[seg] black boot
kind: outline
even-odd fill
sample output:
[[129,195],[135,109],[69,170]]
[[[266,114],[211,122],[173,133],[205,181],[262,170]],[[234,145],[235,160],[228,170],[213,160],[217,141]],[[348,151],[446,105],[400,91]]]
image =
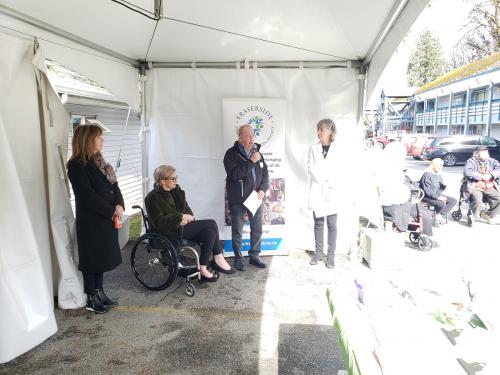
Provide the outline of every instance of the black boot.
[[87,310],[92,311],[98,314],[102,314],[107,312],[108,308],[106,307],[98,293],[97,289],[93,295],[87,294],[87,301],[86,308]]
[[104,305],[108,308],[112,308],[118,305],[118,302],[115,300],[113,300],[107,296],[102,288],[100,288],[99,290],[98,288],[98,293]]

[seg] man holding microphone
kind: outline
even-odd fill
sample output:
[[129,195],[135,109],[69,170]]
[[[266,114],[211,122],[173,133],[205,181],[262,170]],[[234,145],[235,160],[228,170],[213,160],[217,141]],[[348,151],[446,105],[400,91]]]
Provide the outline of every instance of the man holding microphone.
[[259,268],[266,268],[266,264],[261,261],[259,257],[261,248],[262,226],[262,204],[253,215],[243,204],[253,191],[257,192],[259,201],[262,201],[268,188],[269,176],[267,166],[259,150],[261,146],[254,142],[254,133],[251,125],[241,125],[238,130],[238,140],[226,152],[223,160],[226,173],[226,188],[232,228],[232,246],[234,254],[234,268],[243,272],[245,268],[241,251],[242,245],[242,234],[244,222],[243,216],[247,212],[250,223],[250,236],[249,263]]

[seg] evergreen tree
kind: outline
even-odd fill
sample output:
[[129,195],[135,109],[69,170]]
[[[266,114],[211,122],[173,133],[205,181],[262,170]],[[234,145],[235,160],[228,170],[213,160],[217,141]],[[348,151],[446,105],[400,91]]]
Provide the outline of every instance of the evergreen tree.
[[434,80],[445,72],[446,63],[444,58],[439,40],[433,36],[429,30],[425,30],[420,36],[416,46],[411,55],[407,70],[407,80],[409,86],[421,86]]

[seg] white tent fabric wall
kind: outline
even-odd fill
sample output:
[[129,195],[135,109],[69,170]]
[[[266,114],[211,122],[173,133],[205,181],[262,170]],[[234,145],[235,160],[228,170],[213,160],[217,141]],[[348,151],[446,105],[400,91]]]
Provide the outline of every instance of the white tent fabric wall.
[[[225,175],[222,159],[226,148],[231,145],[223,145],[222,112],[222,99],[226,97],[271,97],[287,99],[286,142],[287,175],[286,190],[287,211],[286,218],[289,229],[288,245],[294,248],[313,249],[312,214],[307,208],[308,178],[306,167],[306,159],[309,144],[317,141],[316,124],[321,118],[330,117],[336,122],[339,129],[337,146],[342,153],[357,141],[361,151],[361,135],[356,132],[358,82],[355,70],[349,69],[240,69],[155,69],[150,73],[147,90],[152,101],[148,103],[150,132],[148,141],[149,147],[149,169],[151,173],[160,164],[174,164],[180,177],[179,185],[186,190],[188,200],[198,218],[214,218],[221,229],[223,224],[224,200],[223,194]],[[347,252],[353,237],[345,231],[347,223],[352,223],[354,193],[349,185],[351,193],[346,196],[343,219],[339,221],[339,251]],[[339,170],[339,179],[353,171]]]
[[[132,106],[135,111],[140,111],[140,103],[138,89],[138,70],[134,67],[124,62],[105,55],[101,53],[34,26],[0,13],[0,25],[30,35],[36,35],[46,58],[56,61],[60,64],[83,75],[105,87],[118,98]],[[14,34],[19,37],[23,37],[21,33]],[[32,39],[27,36],[24,38]]]
[[0,255],[0,298],[2,305],[0,312],[0,363],[8,361],[35,346],[57,331],[53,310],[51,261],[47,212],[44,183],[36,84],[35,76],[31,62],[33,47],[32,41],[25,41],[0,33],[0,49],[2,53],[0,61],[0,156],[2,160],[0,171],[0,227],[2,231],[2,239]]
[[65,309],[72,309],[84,306],[87,301],[83,292],[83,279],[81,273],[77,268],[77,251],[75,227],[75,221],[70,202],[69,182],[67,179],[65,170],[69,117],[58,96],[51,86],[47,76],[45,59],[41,49],[39,48],[33,60],[36,75],[41,95],[44,120],[45,150],[47,155],[46,168],[49,194],[50,218],[51,229],[57,263],[54,259],[53,265],[58,271],[56,275],[57,285],[58,307]]

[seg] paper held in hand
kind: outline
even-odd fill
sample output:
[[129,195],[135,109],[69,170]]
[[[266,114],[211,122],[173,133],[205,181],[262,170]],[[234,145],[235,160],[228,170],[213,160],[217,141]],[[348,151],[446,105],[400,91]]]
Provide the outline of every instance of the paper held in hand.
[[258,198],[258,193],[254,190],[245,201],[243,204],[249,210],[252,215],[255,215],[256,211],[258,210],[262,203],[262,202],[263,201]]

